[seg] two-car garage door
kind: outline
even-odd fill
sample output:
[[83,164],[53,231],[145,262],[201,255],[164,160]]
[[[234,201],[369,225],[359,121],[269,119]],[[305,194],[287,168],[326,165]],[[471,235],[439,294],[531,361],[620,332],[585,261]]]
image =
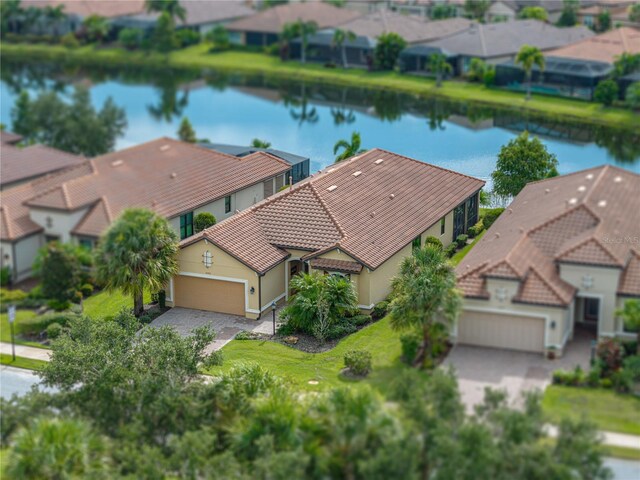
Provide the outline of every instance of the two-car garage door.
[[458,322],[457,343],[464,344],[526,351],[539,352],[544,351],[545,323],[544,317],[528,317],[466,310],[462,313]]
[[174,278],[174,287],[175,305],[181,307],[239,315],[245,316],[245,298],[244,283],[233,282],[179,275]]

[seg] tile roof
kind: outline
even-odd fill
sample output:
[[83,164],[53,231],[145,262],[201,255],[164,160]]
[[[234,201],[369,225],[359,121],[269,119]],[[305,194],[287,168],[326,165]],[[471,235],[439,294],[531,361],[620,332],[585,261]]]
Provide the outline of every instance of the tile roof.
[[640,175],[612,166],[603,166],[528,184],[457,267],[458,281],[461,290],[468,296],[488,295],[485,286],[487,276],[514,278],[521,282],[521,290],[516,300],[525,302],[564,306],[570,302],[575,289],[559,278],[557,263],[568,263],[605,266],[624,270],[618,288],[620,292],[640,292],[640,267],[638,260],[640,246],[637,241],[640,222]]
[[551,50],[546,52],[548,56],[568,58],[604,62],[613,64],[617,57],[625,52],[636,54],[640,53],[640,30],[628,27],[621,27],[616,29],[597,35],[563,47]]
[[1,174],[0,185],[4,186],[10,184],[17,182],[24,181],[62,169],[82,163],[87,159],[82,157],[42,145],[34,145],[21,148],[5,143],[0,146],[0,164]]
[[[233,20],[251,15],[256,12],[248,6],[244,0],[189,0],[180,2],[185,11],[185,21],[177,19],[177,26],[193,26],[217,22]],[[159,17],[159,14],[154,12],[149,13],[145,12],[132,15],[119,19],[118,24],[125,24],[130,20],[136,21],[153,22]]]
[[480,24],[474,23],[472,27],[461,32],[427,43],[432,47],[438,47],[446,51],[461,55],[482,58],[488,58],[511,55],[515,55],[524,44],[535,46],[544,51],[576,42],[594,35],[592,31],[584,26],[561,28],[536,20],[514,20],[512,21],[489,24]]
[[[239,158],[194,145],[167,138],[162,138],[133,147],[101,156],[90,160],[92,173],[57,185],[28,200],[27,205],[34,207],[60,209],[71,211],[87,207],[93,207],[74,229],[75,234],[94,236],[108,226],[107,210],[114,219],[125,208],[133,206],[149,208],[168,218],[187,212],[244,188],[288,171],[291,167],[285,161],[265,153],[259,152]],[[95,207],[96,202],[103,202],[103,207]]]
[[289,256],[280,246],[312,251],[308,258],[336,247],[370,269],[375,269],[459,204],[481,188],[485,182],[474,178],[380,149],[374,149],[332,166],[280,193],[182,242],[183,247],[205,238],[232,254],[259,273],[263,273]]
[[359,262],[325,258],[315,258],[309,261],[312,268],[338,272],[359,274],[362,269],[362,265]]
[[5,131],[0,131],[0,144],[14,144],[18,142],[22,139],[22,136],[17,134]]
[[344,8],[335,7],[327,3],[314,1],[302,3],[296,2],[272,7],[245,18],[230,23],[226,28],[231,31],[247,31],[280,34],[285,24],[294,22],[298,20],[307,21],[314,21],[320,29],[336,26],[347,22],[361,15],[360,13]]
[[109,18],[142,13],[145,9],[145,0],[42,0],[21,0],[21,8],[27,8],[31,7],[42,8],[49,6],[54,6],[63,5],[65,15],[73,14],[82,17],[86,17],[92,15],[97,15]]

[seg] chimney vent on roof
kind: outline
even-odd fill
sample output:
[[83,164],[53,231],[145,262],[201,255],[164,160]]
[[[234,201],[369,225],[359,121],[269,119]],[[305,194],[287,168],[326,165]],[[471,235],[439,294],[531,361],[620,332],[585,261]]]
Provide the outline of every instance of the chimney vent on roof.
[[384,159],[380,158],[381,159],[377,159],[374,163],[377,165],[378,165],[382,163],[383,163]]
[[587,174],[585,178],[588,180],[592,180],[594,176],[592,175],[594,174],[591,173]]
[[357,171],[352,174],[355,177],[357,177],[361,175],[362,173],[361,171]]
[[520,228],[519,226],[519,231],[520,233],[524,233],[525,231],[525,229],[521,226]]
[[569,199],[568,204],[571,205],[575,205],[577,202],[577,198],[573,197],[574,198]]
[[240,210],[238,209],[237,208],[234,212],[234,214],[236,214],[240,213]]
[[496,239],[500,238],[500,234],[501,233],[497,232],[496,231],[495,236]]
[[395,193],[394,195],[393,193],[389,195],[390,200],[391,199],[394,199],[395,197]]
[[545,194],[546,194],[550,193],[550,189],[548,188],[545,189]]
[[124,161],[120,159],[111,162],[111,166],[113,167],[117,167],[123,165]]
[[172,172],[170,175],[171,178],[173,179],[177,177],[177,173],[176,172]]
[[161,151],[165,151],[169,149],[170,149],[170,145],[166,144],[164,146],[163,144],[160,148]]
[[579,191],[577,192],[582,192],[586,191],[586,187],[584,185],[580,185],[582,186],[579,186],[577,190]]
[[327,173],[331,173],[336,170],[335,169],[335,168],[329,168],[327,171]]
[[622,177],[618,175],[618,176],[615,177],[614,180],[615,183],[619,183],[622,182]]
[[373,218],[375,217],[375,211],[372,211],[370,215],[372,219]]
[[336,188],[337,190],[337,185],[332,185],[327,188],[327,191],[331,192],[335,190]]
[[512,208],[508,208],[508,213],[511,214],[513,213],[513,209]]
[[597,207],[605,207],[607,205],[607,201],[605,200],[600,200],[597,205],[599,206]]

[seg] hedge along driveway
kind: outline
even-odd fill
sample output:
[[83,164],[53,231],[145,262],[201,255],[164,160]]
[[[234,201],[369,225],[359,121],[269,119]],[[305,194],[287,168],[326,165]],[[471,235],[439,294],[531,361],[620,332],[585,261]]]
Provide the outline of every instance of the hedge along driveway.
[[467,101],[514,110],[534,112],[561,119],[565,118],[589,123],[629,128],[640,127],[640,117],[630,110],[612,107],[606,108],[593,102],[538,95],[527,101],[522,93],[490,88],[477,84],[458,81],[447,81],[438,89],[434,81],[427,78],[391,72],[371,72],[360,69],[329,69],[317,64],[302,64],[296,61],[282,62],[279,58],[260,53],[233,51],[209,53],[209,45],[202,44],[175,51],[167,55],[155,52],[129,51],[119,48],[99,48],[87,46],[72,50],[61,46],[16,44],[2,43],[2,54],[4,58],[25,61],[29,60],[58,61],[89,65],[106,65],[130,67],[134,65],[164,68],[168,67],[182,69],[212,69],[231,72],[262,73],[282,78],[325,82],[337,85],[352,85],[360,88],[385,89],[430,97],[448,98],[457,101]]

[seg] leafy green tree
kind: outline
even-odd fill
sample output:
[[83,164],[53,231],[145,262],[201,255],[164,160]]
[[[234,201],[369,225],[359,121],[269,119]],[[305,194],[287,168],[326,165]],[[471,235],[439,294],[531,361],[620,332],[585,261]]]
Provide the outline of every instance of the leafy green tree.
[[271,147],[271,143],[257,138],[254,138],[251,143],[251,146],[257,148],[264,148],[266,149]]
[[548,19],[548,13],[543,7],[537,6],[529,6],[524,8],[519,12],[518,17],[521,19],[533,19],[546,22]]
[[262,8],[265,9],[271,8],[276,6],[288,4],[290,0],[264,0],[262,3]]
[[614,65],[613,77],[618,78],[634,72],[640,71],[640,53],[635,54],[624,52],[615,58]]
[[104,103],[100,112],[93,107],[88,90],[84,87],[77,86],[67,101],[60,95],[53,91],[43,92],[34,100],[30,100],[27,94],[21,93],[11,113],[12,117],[13,130],[23,136],[26,143],[40,143],[72,153],[93,157],[113,150],[117,138],[123,134],[127,124],[124,110],[116,106],[110,96]]
[[635,3],[629,7],[628,10],[628,17],[631,22],[633,22],[640,23],[640,3]]
[[[360,148],[361,146],[361,137],[359,132],[353,132],[351,136],[351,141],[341,140],[337,141],[332,152],[336,155],[335,162],[336,163],[346,159],[363,152],[364,150]],[[338,154],[338,152],[342,148],[342,153]]]
[[5,0],[0,3],[0,34],[3,38],[7,31],[14,33],[18,33],[18,26],[20,18],[24,13],[24,12],[20,4],[20,0]]
[[290,28],[291,29],[288,33],[288,35],[293,35],[295,39],[295,37],[300,37],[301,42],[300,51],[300,59],[301,63],[306,63],[306,55],[308,47],[308,37],[316,33],[318,29],[317,23],[312,21],[305,21],[299,20],[294,22]]
[[230,42],[229,33],[227,29],[222,25],[218,25],[207,33],[205,37],[206,40],[213,44],[214,48],[217,50],[227,50],[230,46]]
[[178,136],[181,141],[191,143],[197,143],[197,138],[196,133],[191,123],[187,117],[183,117],[178,132]]
[[392,300],[389,307],[392,328],[399,330],[410,329],[416,329],[421,332],[422,343],[416,355],[413,365],[420,368],[424,365],[431,342],[432,333],[438,324],[447,328],[451,327],[457,319],[462,305],[460,293],[456,290],[456,279],[453,267],[446,258],[442,250],[429,244],[423,248],[416,249],[413,254],[402,261],[399,274],[392,280]]
[[154,292],[161,290],[178,271],[177,256],[178,249],[177,236],[164,218],[149,210],[138,208],[125,209],[101,238],[96,251],[96,277],[110,290],[119,289],[125,294],[132,295],[134,300],[134,313],[137,318],[143,311],[143,292],[146,290]]
[[140,47],[144,34],[143,30],[138,28],[123,28],[118,34],[118,40],[125,48],[129,50],[133,50]]
[[599,82],[596,87],[594,91],[594,100],[601,103],[605,106],[611,106],[618,97],[619,88],[617,82],[611,79],[607,79]]
[[611,29],[612,24],[611,15],[609,10],[605,9],[599,13],[597,17],[597,32],[605,32]]
[[179,0],[145,0],[145,6],[147,13],[156,12],[162,14],[167,13],[174,22],[178,19],[184,22],[186,19],[186,11],[182,5],[181,5]]
[[377,43],[374,52],[374,60],[376,67],[382,70],[390,70],[395,67],[399,58],[400,54],[406,47],[407,43],[401,36],[393,32],[387,32],[389,33],[384,33],[377,38]]
[[9,478],[33,479],[54,478],[58,479],[69,478],[109,478],[108,443],[93,431],[89,424],[83,420],[47,418],[41,416],[15,434],[8,458],[5,473]]
[[299,25],[295,22],[285,23],[279,35],[280,47],[280,57],[282,61],[288,60],[290,56],[291,44],[292,40],[293,40],[299,36]]
[[39,271],[41,278],[42,292],[45,297],[50,299],[54,299],[60,302],[71,301],[74,297],[77,289],[80,283],[80,264],[77,258],[68,251],[68,249],[62,247],[56,242],[52,242],[44,247],[39,253],[40,261],[40,267]]
[[165,11],[159,16],[152,34],[152,41],[156,50],[163,53],[167,53],[179,47],[179,42],[175,33],[175,24],[171,14]]
[[94,14],[85,18],[82,23],[89,41],[92,42],[102,43],[109,34],[111,28],[107,19],[98,15]]
[[456,13],[457,14],[455,5],[447,4],[436,4],[431,8],[430,15],[431,20],[437,20],[451,18],[456,17]]
[[541,72],[544,71],[545,65],[545,58],[541,51],[536,46],[523,45],[516,56],[515,63],[520,64],[525,72],[527,84],[527,92],[526,96],[527,100],[531,98],[531,94],[532,72],[534,65],[537,65]]
[[556,156],[548,151],[545,145],[536,137],[530,138],[528,132],[524,131],[517,137],[502,147],[497,159],[496,168],[492,174],[495,194],[505,197],[515,197],[527,183],[540,180],[558,175],[557,168],[558,162]]
[[625,94],[625,100],[628,106],[632,108],[636,109],[640,108],[640,82],[635,82],[627,87]]
[[288,304],[282,311],[283,318],[287,318],[287,326],[293,330],[311,334],[320,340],[325,339],[331,327],[348,314],[357,310],[357,296],[353,285],[349,280],[339,276],[316,273],[308,274],[304,273],[292,277],[289,286],[296,294],[291,296]]
[[202,212],[195,215],[194,220],[194,228],[196,233],[204,230],[216,224],[216,219],[214,215],[208,212]]
[[467,79],[472,82],[482,82],[485,76],[487,69],[487,64],[482,59],[478,58],[472,58],[469,64],[469,67],[466,74]]
[[347,68],[348,66],[345,42],[349,41],[353,41],[357,38],[354,32],[347,30],[336,28],[333,35],[332,40],[332,47],[340,49],[343,68]]
[[449,74],[453,71],[452,66],[448,63],[445,55],[438,53],[436,53],[429,56],[429,67],[431,72],[435,74],[436,78],[436,85],[438,88],[442,86],[443,77]]
[[579,0],[563,0],[563,7],[561,15],[557,23],[558,26],[563,27],[570,27],[576,25],[578,21],[577,13],[580,7]]
[[59,34],[59,27],[60,23],[66,19],[66,15],[64,11],[65,6],[61,4],[56,6],[46,5],[44,9],[44,18],[47,24],[49,24],[52,28],[54,38],[58,40]]
[[484,22],[486,18],[486,15],[491,5],[491,0],[465,0],[464,7],[465,16],[469,18]]
[[637,355],[640,355],[640,300],[630,299],[632,300],[626,300],[622,309],[616,310],[615,314],[623,320],[625,326],[628,330],[637,331]]

